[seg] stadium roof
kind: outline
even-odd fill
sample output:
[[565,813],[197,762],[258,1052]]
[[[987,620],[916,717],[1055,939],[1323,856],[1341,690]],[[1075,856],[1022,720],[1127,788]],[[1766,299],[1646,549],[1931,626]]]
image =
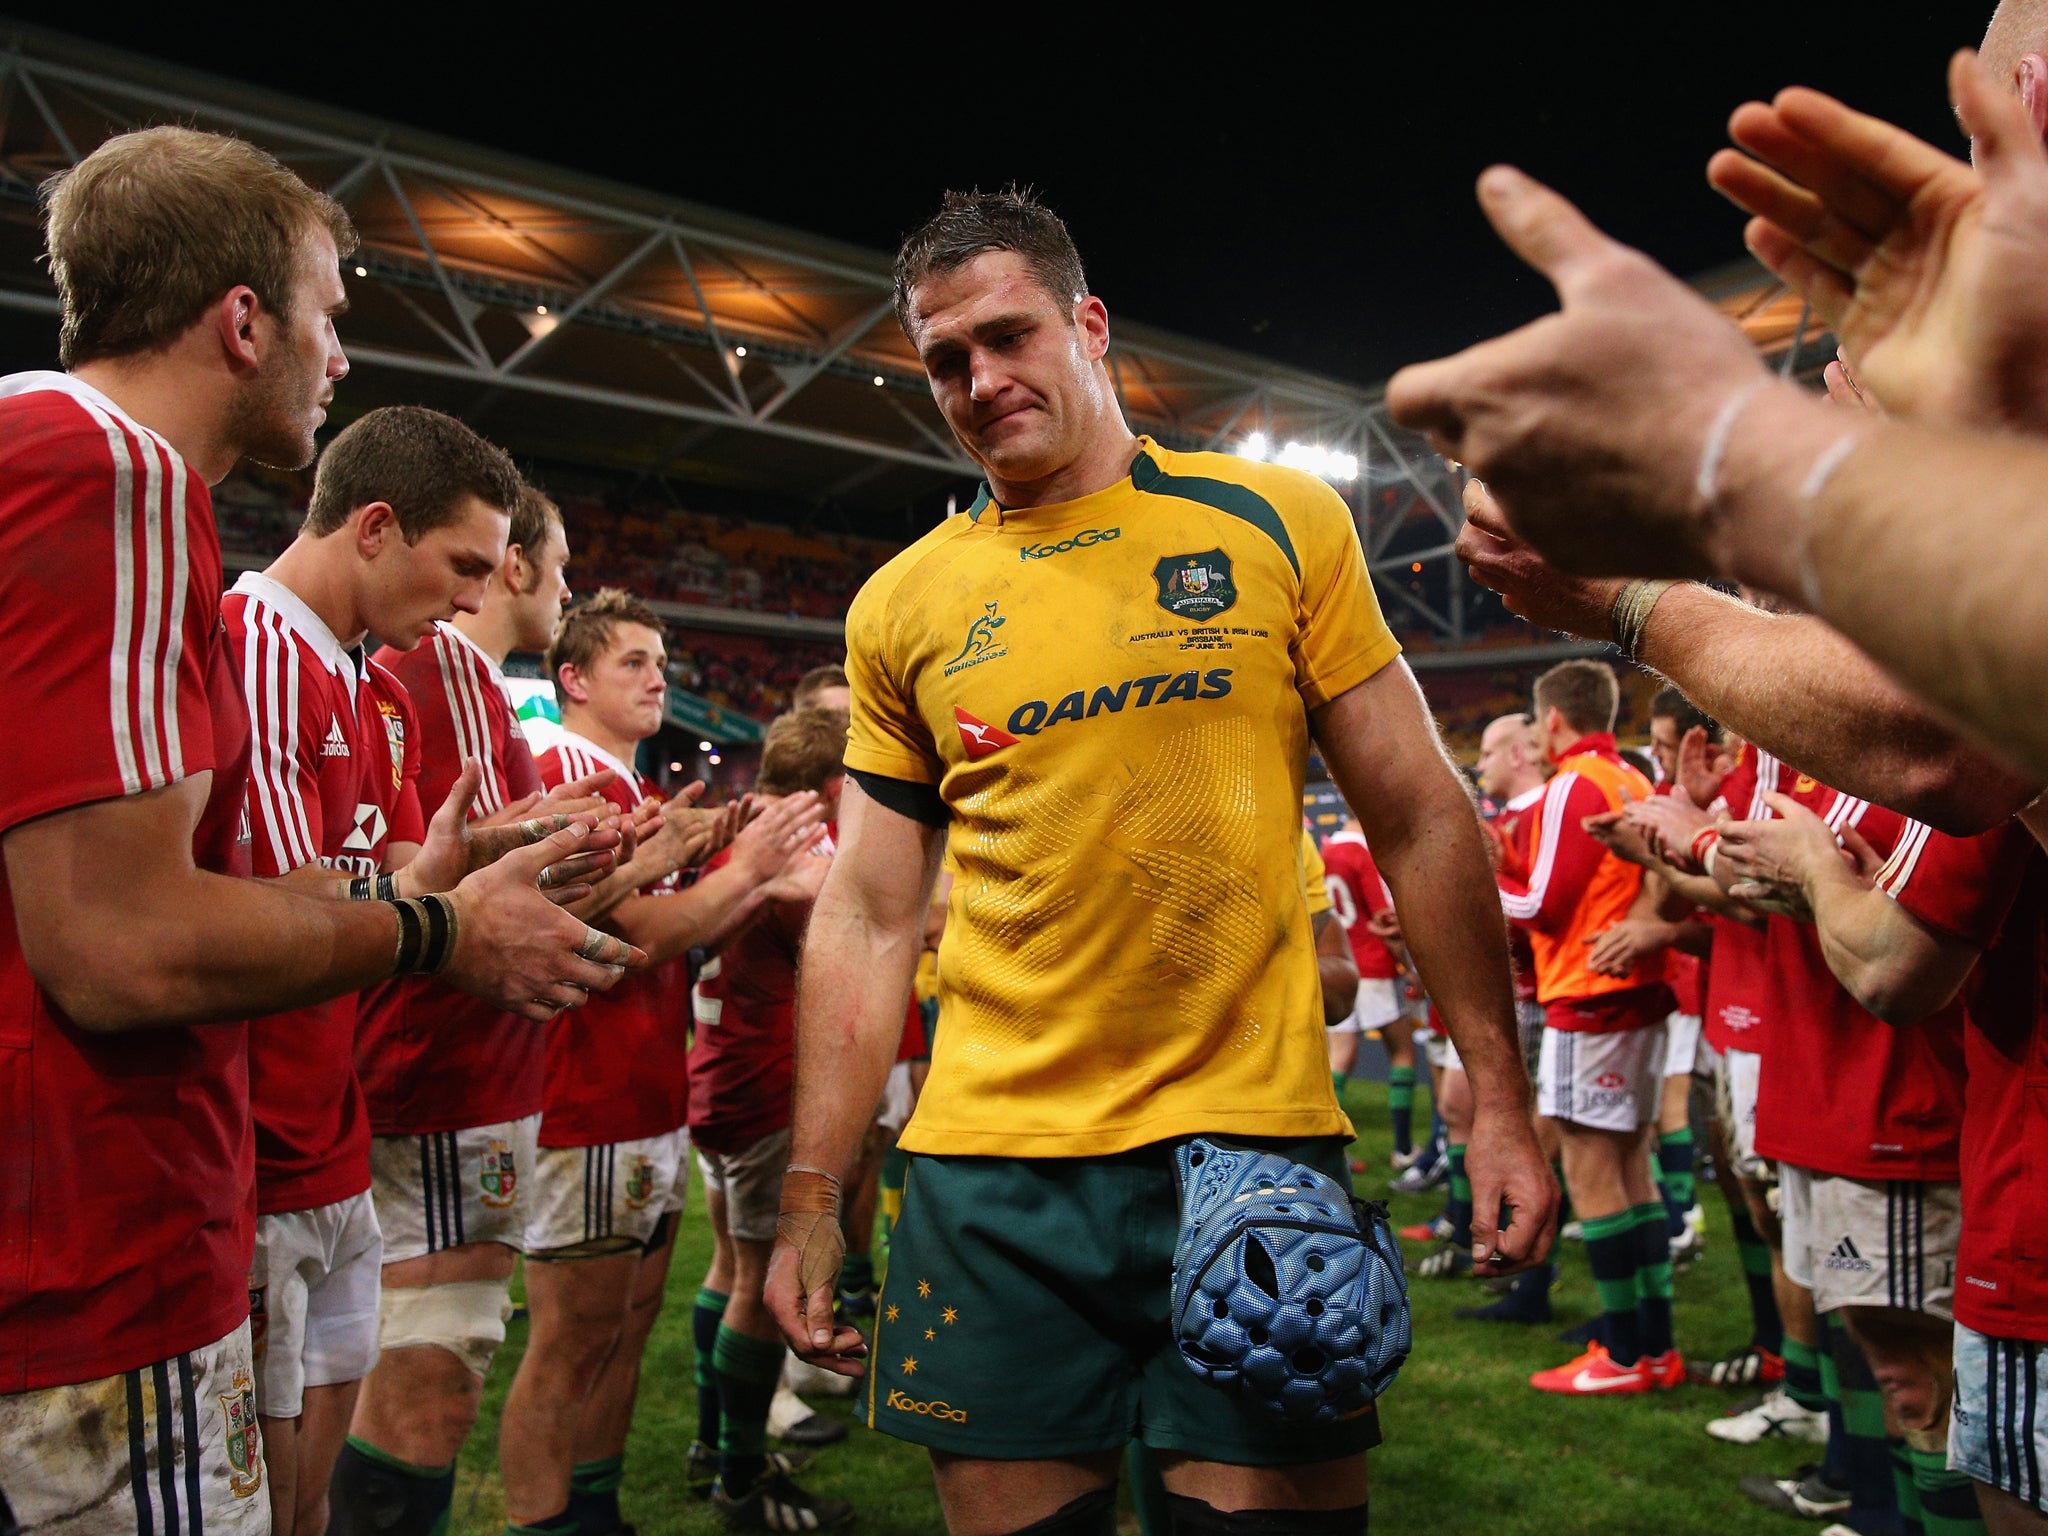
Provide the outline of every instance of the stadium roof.
[[[889,259],[871,251],[160,63],[21,24],[0,21],[0,343],[19,356],[48,355],[54,292],[40,262],[35,187],[114,133],[167,120],[237,134],[263,146],[347,205],[362,235],[343,338],[355,372],[340,400],[349,414],[401,399],[446,408],[524,455],[587,463],[882,513],[965,492],[979,475],[948,434],[890,309]],[[1461,572],[1449,553],[1460,519],[1455,472],[1385,417],[1379,393],[1115,317],[1111,373],[1133,423],[1173,447],[1228,447],[1254,431],[1355,456],[1360,478],[1350,494],[1382,595],[1452,645],[1465,638]],[[1754,265],[1715,274],[1714,297],[1770,351],[1805,321]],[[1441,605],[1407,576],[1417,562],[1448,567]]]

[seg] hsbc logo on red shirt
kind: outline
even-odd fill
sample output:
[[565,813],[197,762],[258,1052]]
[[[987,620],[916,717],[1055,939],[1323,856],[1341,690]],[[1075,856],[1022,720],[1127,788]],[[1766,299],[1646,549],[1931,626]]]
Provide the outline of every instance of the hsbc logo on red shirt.
[[1626,1086],[1626,1078],[1618,1072],[1610,1070],[1600,1073],[1594,1080],[1595,1086],[1605,1090],[1617,1090]]
[[990,725],[956,706],[954,711],[963,746],[970,761],[978,762],[1004,748],[1016,745],[1018,738],[999,728]]

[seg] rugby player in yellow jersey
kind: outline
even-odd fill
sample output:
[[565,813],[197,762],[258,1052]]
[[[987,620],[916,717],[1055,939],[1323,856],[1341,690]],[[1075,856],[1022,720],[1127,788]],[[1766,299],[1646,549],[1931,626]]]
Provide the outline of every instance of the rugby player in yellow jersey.
[[1173,1148],[1199,1134],[1274,1148],[1343,1180],[1349,1125],[1335,1101],[1317,1018],[1318,975],[1299,859],[1301,790],[1311,731],[1394,891],[1418,966],[1456,1041],[1473,1086],[1474,1256],[1485,1274],[1544,1256],[1554,1233],[1557,1194],[1531,1131],[1502,920],[1482,832],[1375,601],[1348,509],[1316,478],[1228,456],[1171,452],[1128,430],[1110,380],[1108,318],[1059,219],[1024,195],[954,195],[898,254],[896,308],[952,431],[987,474],[985,493],[875,574],[847,621],[853,707],[838,855],[810,925],[799,988],[794,1139],[768,1299],[791,1342],[812,1360],[857,1375],[865,1346],[829,1312],[839,1265],[838,1189],[889,1070],[942,852],[956,870],[939,958],[941,1010],[931,1074],[901,1144],[913,1155],[876,1327],[865,1408],[873,1425],[930,1447],[948,1527],[959,1536],[1093,1536],[1110,1531],[1117,1460],[1132,1437],[1159,1453],[1177,1532],[1348,1533],[1366,1528],[1365,1450],[1380,1438],[1376,1414],[1294,1425],[1196,1379],[1175,1349],[1167,1318],[1178,1210]]

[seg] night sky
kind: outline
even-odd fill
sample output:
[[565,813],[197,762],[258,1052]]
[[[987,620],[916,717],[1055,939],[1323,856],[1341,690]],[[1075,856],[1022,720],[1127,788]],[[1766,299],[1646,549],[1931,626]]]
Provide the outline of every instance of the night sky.
[[1980,38],[1989,4],[1518,5],[1514,9],[1420,4],[1399,20],[1338,25],[1290,8],[1179,15],[1143,26],[1057,6],[1012,8],[1006,36],[958,31],[965,9],[862,27],[816,25],[799,7],[752,7],[756,32],[699,30],[665,6],[658,19],[627,6],[469,7],[460,21],[419,6],[339,5],[299,13],[320,35],[279,36],[280,11],[216,12],[196,31],[184,6],[130,16],[76,5],[11,4],[10,15],[167,60],[887,251],[945,187],[1029,181],[1068,219],[1097,290],[1116,313],[1363,383],[1532,317],[1552,305],[1549,288],[1500,249],[1471,201],[1472,177],[1492,159],[1510,158],[1576,198],[1607,228],[1689,276],[1740,256],[1738,215],[1705,187],[1701,171],[1736,103],[1793,82],[1818,86],[1962,153],[1942,88],[1947,54]]

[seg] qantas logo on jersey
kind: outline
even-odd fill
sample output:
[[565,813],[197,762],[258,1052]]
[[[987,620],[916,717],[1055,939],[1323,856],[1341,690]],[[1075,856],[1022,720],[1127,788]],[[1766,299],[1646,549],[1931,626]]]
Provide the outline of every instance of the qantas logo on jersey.
[[348,740],[343,732],[338,718],[331,718],[330,726],[322,745],[321,752],[322,757],[347,757],[351,755]]
[[977,718],[956,706],[954,712],[964,748],[970,761],[978,761],[1005,747],[1016,745],[1018,738]]
[[1209,671],[1153,674],[1087,690],[1075,690],[1053,703],[1042,700],[1030,700],[1014,709],[1006,722],[1008,730],[1016,735],[1032,736],[1064,721],[1090,719],[1101,713],[1118,713],[1128,706],[1140,708],[1177,700],[1218,699],[1230,694],[1232,668],[1217,668]]

